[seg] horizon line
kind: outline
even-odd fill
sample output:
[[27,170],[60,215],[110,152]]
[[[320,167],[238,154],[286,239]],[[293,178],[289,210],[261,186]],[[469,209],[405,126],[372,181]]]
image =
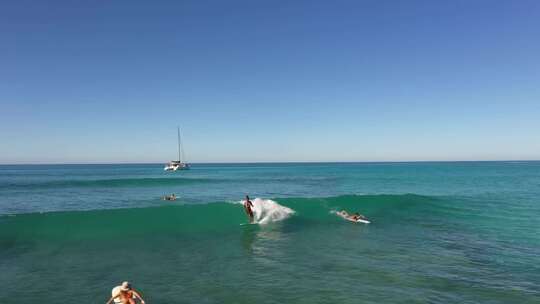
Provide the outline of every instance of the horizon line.
[[[391,161],[392,160],[384,161],[271,161],[239,162],[193,162],[188,164],[194,165],[217,164],[278,164],[340,164],[369,163],[446,163],[469,162],[539,162],[540,159],[524,159],[520,160],[504,159],[498,160],[413,160]],[[68,162],[64,163],[60,162],[44,163],[33,163],[0,163],[0,166],[34,165],[159,165],[165,164],[161,162],[94,162],[96,163],[88,162]]]

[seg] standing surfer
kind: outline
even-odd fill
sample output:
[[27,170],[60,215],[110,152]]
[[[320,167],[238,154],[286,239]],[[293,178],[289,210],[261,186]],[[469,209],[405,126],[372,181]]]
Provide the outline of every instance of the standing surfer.
[[252,211],[253,204],[250,200],[248,195],[246,195],[246,198],[243,205],[244,207],[244,209],[249,218],[250,223],[252,223],[254,219],[253,209]]

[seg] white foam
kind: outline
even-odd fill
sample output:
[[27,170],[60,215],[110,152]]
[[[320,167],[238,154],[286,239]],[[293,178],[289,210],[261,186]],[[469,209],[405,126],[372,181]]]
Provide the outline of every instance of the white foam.
[[[252,200],[253,205],[252,209],[254,214],[254,221],[259,224],[266,224],[281,221],[289,217],[296,212],[293,209],[283,206],[272,200],[268,199],[256,198]],[[241,201],[242,205],[245,201]]]

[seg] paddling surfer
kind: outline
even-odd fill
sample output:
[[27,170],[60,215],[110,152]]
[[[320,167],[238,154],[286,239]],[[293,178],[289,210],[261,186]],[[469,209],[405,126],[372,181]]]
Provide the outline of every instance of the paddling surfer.
[[361,219],[363,220],[367,220],[367,218],[366,217],[362,215],[357,212],[356,212],[353,214],[349,214],[347,211],[343,210],[339,212],[340,215],[346,218],[356,221]]
[[250,200],[248,195],[246,195],[246,198],[243,205],[244,207],[244,209],[249,218],[250,223],[252,223],[254,219],[253,209],[252,211],[253,204]]
[[352,217],[355,220],[363,219],[363,220],[367,219],[366,217],[362,215],[357,212],[353,214]]

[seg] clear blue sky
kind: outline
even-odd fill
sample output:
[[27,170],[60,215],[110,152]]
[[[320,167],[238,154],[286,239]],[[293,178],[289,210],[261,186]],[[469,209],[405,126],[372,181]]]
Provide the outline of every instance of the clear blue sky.
[[23,1],[2,1],[0,12],[0,163],[163,162],[176,157],[176,124],[182,128],[188,160],[193,162],[286,161],[362,161],[540,159],[540,1],[289,1]]

